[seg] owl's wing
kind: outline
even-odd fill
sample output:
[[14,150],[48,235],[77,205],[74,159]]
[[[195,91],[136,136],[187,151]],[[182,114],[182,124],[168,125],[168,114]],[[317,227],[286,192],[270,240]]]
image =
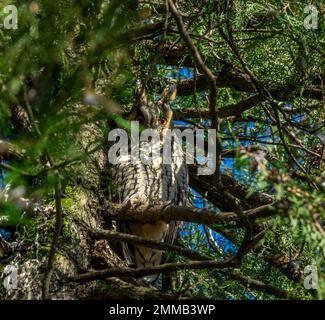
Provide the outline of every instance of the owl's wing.
[[[133,247],[128,244],[124,242],[121,242],[122,253],[124,258],[130,266],[135,264],[134,250]],[[119,221],[118,224],[118,231],[122,232],[123,233],[128,233],[127,222]]]
[[[185,162],[182,162],[182,163],[179,168],[175,178],[178,183],[176,195],[176,198],[172,200],[172,203],[181,206],[187,205],[188,199],[189,182],[188,181],[188,172],[187,167]],[[171,221],[169,224],[169,228],[165,238],[165,242],[172,245],[177,237],[179,230],[183,223],[178,221]],[[164,262],[168,261],[168,259],[165,254],[164,257]]]
[[[173,244],[178,234],[178,229],[181,224],[180,222],[175,221],[171,221],[169,224],[169,226],[167,234],[166,234],[164,242],[168,244]],[[164,263],[168,262],[168,255],[164,254],[162,258],[162,263]]]
[[177,229],[180,223],[179,223],[175,221],[171,221],[169,224],[169,226],[167,234],[166,234],[164,242],[169,244],[173,244],[173,243],[177,236],[178,230],[179,229]]

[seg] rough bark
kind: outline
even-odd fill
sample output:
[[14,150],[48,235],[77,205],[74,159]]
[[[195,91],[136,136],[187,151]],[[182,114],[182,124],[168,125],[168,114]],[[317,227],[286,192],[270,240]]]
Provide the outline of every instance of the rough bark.
[[[55,255],[54,271],[50,281],[49,294],[48,299],[87,299],[91,298],[102,299],[114,298],[120,299],[137,297],[141,299],[152,297],[159,299],[165,299],[173,297],[167,293],[162,293],[153,287],[143,287],[138,283],[132,283],[133,279],[112,279],[81,284],[68,280],[73,276],[91,270],[99,270],[109,268],[125,268],[126,264],[116,253],[107,240],[95,239],[89,236],[88,232],[84,227],[84,223],[90,228],[98,229],[103,228],[112,228],[109,222],[105,221],[109,204],[107,190],[107,167],[105,150],[103,149],[91,155],[87,161],[79,166],[83,176],[78,178],[72,193],[64,196],[63,200],[64,218],[64,225],[60,237],[58,249]],[[24,244],[24,234],[18,235],[15,240],[17,244],[13,257],[8,263],[3,274],[3,279],[11,280],[13,284],[9,290],[1,290],[1,298],[15,300],[42,299],[42,290],[48,255],[48,250],[39,250],[37,243]],[[48,235],[49,247],[53,232],[55,206],[43,202],[26,203],[21,207],[28,215],[38,219],[38,223],[42,226],[40,232]],[[91,140],[100,139],[100,132],[95,125],[84,126],[80,136],[80,140],[85,147]]]

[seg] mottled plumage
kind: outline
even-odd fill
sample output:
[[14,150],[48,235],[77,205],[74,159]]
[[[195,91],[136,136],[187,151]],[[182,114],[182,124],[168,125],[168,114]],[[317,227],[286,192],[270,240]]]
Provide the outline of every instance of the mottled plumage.
[[[134,207],[148,207],[160,205],[186,205],[188,190],[188,175],[181,144],[178,140],[170,136],[166,135],[166,129],[171,129],[172,117],[172,112],[168,104],[169,99],[175,95],[175,89],[168,88],[162,95],[161,101],[155,104],[148,102],[144,94],[140,99],[136,111],[132,113],[132,118],[138,120],[146,128],[151,128],[156,129],[160,137],[160,143],[153,144],[146,142],[140,142],[139,150],[141,156],[147,156],[152,152],[158,156],[152,158],[152,163],[146,164],[140,159],[134,163],[131,163],[130,159],[126,158],[120,163],[114,166],[113,175],[118,187],[118,202],[124,205]],[[163,241],[172,244],[177,235],[177,226],[175,222],[167,223],[163,221],[151,222],[130,222],[126,221],[120,224],[120,230],[124,232],[159,241]],[[164,262],[163,252],[156,250],[139,246],[131,246],[123,243],[123,251],[125,259],[131,264],[137,267],[147,267],[159,265]],[[171,160],[170,164],[163,164],[162,159],[163,144],[171,140]],[[157,275],[145,278],[149,281],[154,281]]]

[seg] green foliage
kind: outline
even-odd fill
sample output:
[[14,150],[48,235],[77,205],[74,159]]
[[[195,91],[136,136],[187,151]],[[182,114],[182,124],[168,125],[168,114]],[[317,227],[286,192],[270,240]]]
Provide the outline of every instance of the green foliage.
[[[71,221],[77,210],[76,186],[83,180],[85,160],[105,144],[108,130],[115,125],[128,128],[130,123],[122,116],[131,109],[136,99],[136,81],[146,82],[151,99],[157,99],[168,78],[177,75],[183,66],[200,77],[203,73],[195,63],[188,64],[193,58],[183,43],[173,20],[158,3],[110,0],[54,1],[47,0],[17,1],[20,27],[16,30],[0,30],[0,139],[8,138],[23,154],[18,160],[11,160],[5,181],[11,188],[24,187],[26,198],[43,199],[53,208],[55,200],[53,194],[57,169],[61,181],[65,214],[60,246],[64,247],[71,239]],[[324,230],[324,161],[314,166],[312,155],[320,140],[313,134],[296,126],[297,118],[310,125],[324,121],[323,102],[313,98],[311,89],[324,90],[324,19],[320,19],[318,30],[306,30],[303,25],[305,15],[301,1],[233,1],[232,11],[228,1],[208,1],[199,9],[196,1],[179,1],[179,6],[194,44],[199,50],[205,62],[215,75],[244,74],[248,82],[253,76],[270,91],[279,90],[274,100],[282,129],[274,122],[275,111],[269,101],[265,100],[232,117],[222,119],[220,136],[224,150],[234,151],[232,167],[225,170],[227,174],[239,179],[249,190],[247,197],[258,191],[271,194],[283,207],[277,207],[275,215],[258,221],[266,231],[262,240],[245,257],[241,270],[244,275],[288,291],[295,297],[301,299],[325,298],[324,274],[319,274],[319,287],[317,293],[303,289],[303,283],[292,280],[283,271],[270,262],[270,257],[285,256],[298,256],[302,269],[314,260],[323,273],[325,245]],[[179,293],[185,290],[194,298],[251,299],[273,299],[277,297],[234,280],[227,270],[180,271],[174,275],[174,290]],[[55,215],[25,218],[22,210],[13,202],[0,202],[0,224],[16,226],[22,247],[28,248],[24,258],[35,258],[36,252],[45,256],[49,252],[54,229]],[[243,229],[230,223],[213,226],[222,233],[215,247],[207,242],[207,234],[201,225],[185,224],[181,244],[213,259],[222,259],[234,253],[244,237]],[[218,88],[217,108],[224,110],[258,93],[254,86],[241,90],[242,80],[238,78],[236,83]],[[178,96],[173,105],[175,111],[199,110],[205,113],[208,107],[206,92],[195,92],[190,95]],[[176,64],[170,65],[162,52],[162,46],[179,50],[182,54]],[[110,201],[115,191],[114,183],[105,172],[101,178],[104,186],[102,191]],[[160,22],[166,22],[168,27],[139,35],[139,30]],[[276,158],[271,161],[264,161],[266,157],[247,149],[248,144],[270,153]],[[87,104],[87,98],[95,94],[105,99],[99,103]],[[209,126],[206,120],[190,119],[192,125]],[[87,131],[90,125],[96,127],[100,138]],[[170,254],[171,261],[188,261],[178,255]],[[234,41],[238,52],[233,51],[226,39]],[[218,211],[212,203],[206,203],[207,208]],[[313,1],[321,9],[321,1]]]

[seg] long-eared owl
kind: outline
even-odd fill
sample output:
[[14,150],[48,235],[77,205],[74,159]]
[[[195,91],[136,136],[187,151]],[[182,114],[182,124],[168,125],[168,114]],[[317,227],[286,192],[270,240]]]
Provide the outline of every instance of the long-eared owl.
[[[132,208],[141,207],[141,208],[165,205],[174,205],[181,206],[186,205],[188,194],[188,174],[181,142],[172,135],[165,134],[173,125],[173,113],[168,102],[174,98],[176,90],[176,84],[172,84],[164,90],[159,101],[155,103],[148,101],[144,90],[139,96],[138,101],[129,119],[139,121],[139,126],[156,130],[160,142],[155,144],[143,141],[139,143],[139,152],[141,157],[137,161],[125,160],[113,166],[113,177],[117,186],[119,203]],[[119,223],[119,230],[123,232],[162,242],[172,244],[177,236],[179,223],[160,221],[150,222],[129,220]],[[130,245],[122,243],[123,255],[130,265],[138,267],[148,267],[160,265],[166,260],[162,251],[144,247],[139,245]],[[169,162],[163,161],[163,145],[170,142],[169,152],[171,156]],[[157,275],[145,277],[146,281],[152,282],[156,279]],[[151,154],[151,162],[142,161],[149,154]]]

